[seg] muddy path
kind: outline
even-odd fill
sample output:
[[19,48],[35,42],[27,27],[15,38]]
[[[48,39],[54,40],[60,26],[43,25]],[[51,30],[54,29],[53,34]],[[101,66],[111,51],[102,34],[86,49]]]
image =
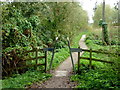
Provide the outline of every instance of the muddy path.
[[[71,59],[69,56],[65,61],[58,66],[59,67],[54,70],[50,72],[53,74],[53,77],[42,83],[36,83],[32,85],[29,89],[32,88],[73,88],[78,84],[75,82],[70,81],[70,77],[73,73],[72,70],[73,69]],[[81,39],[79,41],[79,46],[84,49],[87,49],[87,47],[84,41],[85,41],[86,35],[82,35]],[[75,65],[77,62],[78,57],[77,52],[73,53],[72,54],[74,62]],[[81,56],[84,52],[81,52],[83,53],[80,53]]]

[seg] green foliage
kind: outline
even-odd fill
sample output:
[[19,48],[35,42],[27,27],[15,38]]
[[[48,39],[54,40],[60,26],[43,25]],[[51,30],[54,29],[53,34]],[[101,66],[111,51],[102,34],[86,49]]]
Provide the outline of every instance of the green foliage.
[[[25,88],[23,87],[28,86],[35,82],[37,82],[45,80],[49,78],[50,77],[52,76],[49,74],[45,74],[40,72],[33,69],[31,69],[25,73],[20,75],[21,74],[14,74],[12,77],[4,79],[3,81],[2,79],[3,87],[1,88]],[[65,60],[69,55],[69,52],[67,47],[65,48],[60,49],[56,50],[59,51],[55,53],[55,57],[54,57],[52,69],[56,68],[59,64]],[[85,33],[80,33],[80,34],[73,38],[74,41],[71,47],[72,47],[76,46],[77,48],[79,40],[82,35],[83,34]],[[51,52],[49,52],[48,55],[48,66],[49,64],[51,59]],[[10,52],[8,51],[10,50],[6,51],[4,52]],[[30,54],[31,55],[34,57],[34,55]],[[48,68],[47,68],[49,71],[49,65]],[[25,49],[27,49],[26,47]],[[34,63],[33,61],[32,63]]]
[[[9,47],[14,47],[19,46],[24,47],[28,46],[29,47],[35,47],[39,45],[42,46],[46,45],[49,47],[50,47],[54,44],[51,43],[55,40],[55,37],[57,37],[61,38],[58,47],[63,47],[66,43],[66,41],[64,39],[67,37],[72,37],[81,29],[86,28],[88,19],[87,14],[81,7],[78,3],[68,3],[70,2],[62,3],[63,2],[58,3],[54,2],[55,3],[48,2],[50,3],[28,2],[13,2],[8,4],[6,3],[1,6],[2,8],[2,18],[3,16],[2,23],[3,23],[2,28],[3,38],[2,36],[3,44],[3,50]],[[35,44],[37,45],[33,45],[33,43]]]
[[[77,74],[72,76],[71,79],[71,81],[76,81],[78,82],[78,86],[75,87],[78,88],[82,88],[95,89],[112,88],[120,88],[119,70],[118,68],[120,67],[118,65],[119,61],[119,57],[112,55],[113,56],[109,55],[94,53],[92,53],[92,58],[101,59],[103,60],[114,61],[114,64],[112,65],[108,65],[110,64],[94,61],[92,61],[92,69],[89,69],[89,61],[84,59],[81,59],[81,66],[80,68],[81,74]],[[94,33],[90,34],[89,33],[86,39],[86,44],[91,48],[94,50],[106,51],[111,52],[118,52],[117,48],[118,50],[117,46],[115,46],[109,47],[111,46],[102,46],[104,45],[100,43],[101,41],[100,36]],[[81,56],[85,57],[89,57],[90,54],[87,52],[86,52]],[[76,65],[76,69],[78,68]],[[116,51],[115,48],[115,47],[116,47]],[[112,48],[114,47],[114,49]]]
[[[66,59],[67,59],[68,55],[69,57],[69,52],[67,47],[65,48],[59,49],[58,52],[55,53],[55,57],[54,58],[52,66],[53,65],[52,67],[55,68],[62,62]],[[48,57],[50,61],[51,58],[51,56]],[[48,61],[49,64],[51,62],[49,61]],[[49,65],[48,68],[49,70]]]
[[[46,2],[48,3],[42,2],[13,2],[9,3],[0,3],[1,4],[2,12],[2,36],[3,34],[2,40],[3,52],[9,52],[15,49],[20,51],[20,52],[24,51],[22,50],[30,50],[33,48],[39,47],[41,48],[48,47],[52,47],[54,46],[54,42],[56,37],[59,37],[59,40],[56,46],[57,46],[57,49],[62,48],[59,52],[55,54],[55,59],[53,63],[53,67],[55,67],[59,65],[64,59],[66,59],[69,54],[68,52],[68,48],[64,48],[62,47],[66,47],[67,43],[66,38],[69,37],[71,38],[75,36],[77,32],[81,30],[86,28],[88,23],[88,17],[86,11],[85,12],[79,4],[80,3],[72,3],[66,2],[62,3],[54,2]],[[3,87],[7,88],[14,87],[24,87],[29,82],[25,81],[24,83],[25,78],[27,80],[31,83],[30,84],[34,82],[32,81],[37,81],[38,79],[44,79],[42,78],[42,74],[40,78],[39,77],[39,75],[37,73],[33,72],[37,78],[36,79],[34,78],[30,81],[28,80],[31,78],[28,77],[31,72],[32,71],[28,71],[28,74],[26,71],[25,76],[26,77],[22,80],[18,78],[11,79],[4,79],[3,82]],[[20,77],[21,79],[22,75],[19,75],[15,77]],[[36,62],[26,62],[31,64]],[[30,54],[32,58],[35,55],[31,54]],[[21,53],[17,56],[22,56],[22,54]],[[22,81],[23,82],[18,82],[18,80]],[[26,58],[29,55],[25,55]],[[11,82],[9,83],[8,81],[10,80]],[[47,57],[50,58],[50,57],[51,56]],[[49,60],[48,63],[50,62]],[[23,76],[24,78],[24,73]],[[19,84],[14,84],[17,83]],[[6,87],[5,85],[6,83]]]
[[78,48],[79,46],[79,41],[82,35],[86,34],[87,32],[88,34],[88,30],[84,30],[86,31],[82,31],[77,34],[76,35],[74,38],[69,38],[72,39],[71,46],[73,48]]
[[75,88],[86,88],[93,89],[108,88],[119,88],[120,83],[117,79],[117,75],[115,71],[110,69],[107,70],[105,69],[100,68],[100,69],[86,71],[87,68],[85,66],[84,69],[82,69],[83,74],[82,72],[81,75],[75,75],[71,77],[71,80],[78,81],[79,85]]
[[[117,22],[118,18],[118,17],[117,14],[118,16],[117,9],[116,11],[113,7],[112,9],[109,5],[106,5],[105,8],[105,15],[106,21],[108,24],[112,24]],[[102,4],[98,5],[96,10],[95,13],[94,17],[93,18],[94,22],[94,26],[97,27],[98,27],[99,23],[99,22],[102,18]]]
[[[52,47],[55,45],[54,42],[56,37],[59,37],[59,40],[57,44],[56,45],[57,49],[66,47],[67,43],[66,39],[67,37],[71,37],[72,38],[79,30],[84,28],[87,27],[87,23],[88,19],[87,14],[81,7],[78,3],[71,3],[67,2],[65,3],[59,2],[61,3],[53,2],[55,3],[48,2],[50,3],[40,2],[13,2],[9,3],[5,3],[1,5],[2,9],[2,33],[3,37],[2,38],[3,53],[4,55],[6,51],[17,49],[16,51],[20,50],[18,49],[19,47],[21,52],[24,51],[20,49],[22,48],[27,48],[27,50],[38,47],[44,48],[45,47]],[[6,60],[6,64],[3,65],[7,66],[7,63],[9,63],[5,57],[2,57],[5,62]],[[21,53],[18,55],[19,56],[21,56]],[[13,57],[16,57],[14,54]],[[10,58],[14,59],[12,57],[12,56]],[[11,60],[14,61],[16,60]]]
[[101,20],[103,19],[99,20],[99,26],[103,27],[102,26],[103,20]]
[[2,88],[25,88],[23,87],[28,86],[35,82],[40,81],[46,80],[47,79],[51,77],[51,75],[49,74],[42,73],[39,71],[34,71],[36,70],[32,71],[28,71],[25,73],[21,75],[19,74],[17,74],[11,77],[7,78],[3,80],[2,81]]
[[[66,58],[70,55],[69,52],[68,46],[64,47],[66,48],[56,49],[58,50],[55,50],[59,52],[56,52],[54,58],[53,63],[53,67],[52,65],[53,69],[55,68],[62,62],[66,59],[68,59]],[[76,48],[80,45],[78,44],[81,37],[85,32],[79,32],[81,33],[77,35],[72,39],[75,40],[71,42],[71,47],[72,47]],[[48,56],[48,64],[50,64],[51,56],[52,56],[51,53],[51,51]],[[49,70],[49,67],[48,68]]]
[[120,45],[119,36],[119,31],[118,27],[110,26],[109,27],[109,33],[111,45]]

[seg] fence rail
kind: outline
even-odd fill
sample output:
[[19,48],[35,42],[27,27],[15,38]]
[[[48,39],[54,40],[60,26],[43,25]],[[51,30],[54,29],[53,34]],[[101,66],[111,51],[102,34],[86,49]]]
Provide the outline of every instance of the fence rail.
[[[111,61],[106,61],[99,59],[91,58],[91,60],[96,61],[98,61],[108,63],[115,63]],[[80,57],[80,59],[83,59],[90,60],[90,58],[84,57]]]
[[[35,57],[33,58],[34,57],[25,58],[24,60],[24,58],[19,61],[16,61],[18,62],[17,65],[15,60],[14,62],[13,60],[14,65],[13,66],[3,67],[2,67],[4,72],[8,73],[6,72],[9,72],[7,71],[12,72],[13,70],[17,70],[16,71],[20,69],[23,69],[29,67],[35,67],[37,70],[37,66],[44,66],[45,68],[44,69],[45,73],[47,69],[47,51],[44,51],[44,49],[38,49],[36,48],[32,50],[24,51],[22,52],[23,56],[25,54],[31,53],[31,52],[35,53]],[[17,49],[16,52],[14,49],[11,53],[9,52],[4,54],[11,57],[12,58],[14,58],[14,56],[18,57],[16,56],[21,53],[17,53]],[[26,61],[28,61],[32,60],[30,61],[34,60],[35,62],[35,64],[30,63],[32,64],[31,65],[27,65],[26,66]],[[45,63],[38,63],[38,59],[45,59],[44,62]],[[39,56],[39,54],[37,53],[41,52],[43,51],[44,55],[43,56]],[[22,65],[22,62],[25,62],[23,65],[24,66],[20,66]],[[19,65],[20,63],[21,65]]]
[[25,59],[22,61],[25,61],[32,60],[45,58],[45,56],[40,56],[38,57]]
[[17,70],[29,67],[37,66],[46,65],[44,64],[34,64],[32,65],[26,65],[21,67],[17,67],[16,69],[16,67],[7,69],[6,71]]
[[[90,56],[88,57],[82,57],[80,56],[80,52],[78,52],[78,72],[80,72],[80,68],[81,64],[80,66],[80,60],[83,59],[89,60],[89,68],[93,67],[92,66],[92,61],[97,61],[106,63],[113,64],[115,62],[103,60],[94,58],[92,58],[92,53],[94,52],[95,53],[108,54],[112,54],[112,55],[116,53],[112,53],[106,52],[98,51],[90,49],[91,50],[85,49],[80,49],[83,51],[91,53],[90,54]],[[78,47],[79,49],[81,48],[79,47]]]
[[[97,53],[107,54],[111,54],[114,55],[119,53],[113,53],[109,52],[101,51],[92,50],[92,52]],[[83,51],[90,52],[90,50],[86,49],[80,49]]]

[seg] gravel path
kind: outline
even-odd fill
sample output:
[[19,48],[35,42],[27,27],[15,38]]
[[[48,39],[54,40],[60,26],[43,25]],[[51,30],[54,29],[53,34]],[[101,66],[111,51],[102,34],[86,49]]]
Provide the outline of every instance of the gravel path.
[[[31,86],[31,88],[73,88],[78,84],[75,82],[71,82],[70,80],[70,76],[74,73],[72,71],[72,67],[71,58],[69,57],[62,63],[61,63],[59,67],[50,73],[54,74],[53,75],[53,77],[46,81],[42,83],[36,83]],[[86,35],[83,35],[80,40],[79,43],[80,47],[84,49],[87,49],[87,45],[86,47],[84,40],[85,42]],[[77,62],[78,57],[77,52],[73,53],[72,54],[74,62],[75,65]],[[80,55],[84,54],[82,53],[84,52],[80,53]]]

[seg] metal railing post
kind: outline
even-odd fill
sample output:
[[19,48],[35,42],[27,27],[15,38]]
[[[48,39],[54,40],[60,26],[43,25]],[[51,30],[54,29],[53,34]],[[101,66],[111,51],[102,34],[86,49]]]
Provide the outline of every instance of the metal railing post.
[[[80,52],[78,52],[78,73],[80,73]],[[80,48],[79,46],[78,48]]]

